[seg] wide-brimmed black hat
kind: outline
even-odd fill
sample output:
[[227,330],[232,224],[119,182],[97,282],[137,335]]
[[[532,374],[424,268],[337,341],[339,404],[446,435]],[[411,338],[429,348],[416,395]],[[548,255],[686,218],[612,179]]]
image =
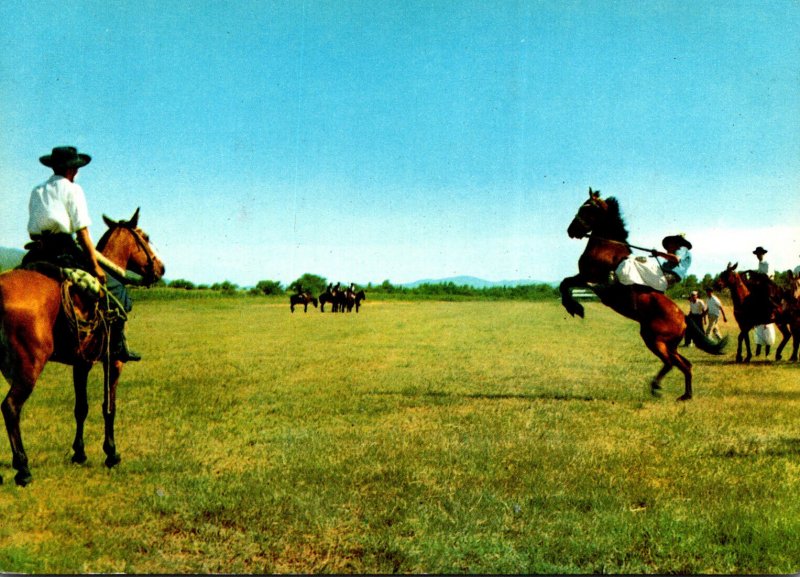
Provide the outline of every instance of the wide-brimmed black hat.
[[79,153],[75,147],[69,146],[54,147],[51,154],[40,157],[40,162],[44,165],[53,168],[79,168],[88,165],[91,161],[91,157],[87,154]]
[[674,243],[685,247],[690,250],[692,249],[692,244],[687,240],[683,234],[678,235],[673,235],[665,237],[662,241],[662,246],[667,250],[667,244]]
[[760,246],[753,251],[753,254],[757,255],[762,254],[762,255],[767,253],[768,251],[762,247]]

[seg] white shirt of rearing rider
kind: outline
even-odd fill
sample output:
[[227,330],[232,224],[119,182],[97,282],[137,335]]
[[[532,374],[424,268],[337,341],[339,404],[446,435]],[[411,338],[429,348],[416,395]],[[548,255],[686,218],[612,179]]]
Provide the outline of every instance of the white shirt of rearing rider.
[[32,190],[29,206],[29,215],[28,232],[32,235],[39,234],[43,232],[64,233],[73,233],[91,224],[84,192],[81,186],[59,175],[54,175],[46,182]]

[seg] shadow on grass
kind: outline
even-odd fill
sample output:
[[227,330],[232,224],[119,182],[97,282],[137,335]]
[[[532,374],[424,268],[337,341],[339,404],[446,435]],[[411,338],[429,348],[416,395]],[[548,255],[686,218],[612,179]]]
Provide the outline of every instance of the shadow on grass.
[[589,395],[583,395],[566,393],[552,392],[531,393],[527,394],[517,393],[456,393],[440,391],[427,391],[413,390],[412,389],[400,391],[374,391],[366,393],[371,395],[386,396],[425,397],[437,399],[468,399],[491,400],[521,400],[528,401],[543,400],[566,401],[578,401],[591,402],[605,400]]
[[735,446],[729,447],[719,448],[712,451],[712,456],[719,458],[730,458],[769,457],[794,457],[800,455],[800,438],[785,438],[766,442],[758,440],[748,441],[743,441]]

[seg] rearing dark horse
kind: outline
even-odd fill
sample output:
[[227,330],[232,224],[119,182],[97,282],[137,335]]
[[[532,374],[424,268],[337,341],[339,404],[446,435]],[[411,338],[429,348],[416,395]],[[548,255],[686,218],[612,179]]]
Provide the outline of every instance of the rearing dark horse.
[[[0,370],[10,384],[10,389],[2,404],[2,411],[12,450],[12,466],[17,472],[15,480],[18,485],[27,485],[32,479],[20,429],[21,411],[47,362],[51,360],[73,366],[76,429],[72,461],[78,463],[86,461],[83,436],[85,420],[88,412],[87,379],[94,362],[100,360],[103,347],[91,346],[94,356],[82,354],[69,330],[62,306],[62,283],[39,272],[17,269],[0,274]],[[122,270],[130,270],[143,276],[142,284],[153,284],[164,274],[164,266],[150,245],[149,238],[138,226],[138,208],[131,221],[114,222],[105,217],[109,229],[98,244],[101,254]],[[104,451],[107,456],[105,462],[111,468],[120,462],[114,439],[117,385],[123,365],[121,361],[109,361],[107,355],[103,360],[105,379],[103,410],[105,425]],[[103,336],[96,333],[88,338],[95,344]]]
[[601,199],[599,193],[589,188],[589,198],[580,208],[567,230],[569,237],[580,239],[590,235],[586,248],[578,261],[579,275],[563,279],[560,288],[563,305],[572,316],[584,317],[584,308],[571,294],[572,288],[587,287],[594,291],[604,304],[624,316],[640,323],[640,334],[647,347],[662,361],[663,367],[650,383],[651,391],[655,396],[661,388],[660,382],[674,366],[684,374],[685,392],[678,400],[692,399],[692,363],[676,351],[687,329],[691,331],[699,349],[712,354],[720,354],[727,340],[716,343],[707,338],[699,327],[692,322],[687,322],[686,317],[677,304],[664,294],[649,287],[638,285],[624,285],[609,281],[610,273],[616,270],[621,261],[632,253],[627,241],[628,233],[617,202],[615,198]]

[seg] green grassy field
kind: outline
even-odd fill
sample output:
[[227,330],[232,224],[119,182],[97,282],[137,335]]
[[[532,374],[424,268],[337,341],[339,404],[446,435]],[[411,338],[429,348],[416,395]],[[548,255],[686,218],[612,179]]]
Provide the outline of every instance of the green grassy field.
[[586,321],[572,319],[554,302],[367,302],[359,315],[290,314],[286,302],[261,299],[139,301],[130,320],[130,342],[146,359],[125,369],[119,391],[117,442],[123,461],[114,471],[103,467],[100,369],[91,374],[86,466],[70,465],[73,432],[71,372],[66,366],[49,365],[23,413],[23,431],[35,481],[25,489],[15,487],[7,444],[0,462],[5,484],[0,489],[0,571],[173,573],[242,572],[568,573],[573,572],[786,573],[800,571],[800,367],[796,363],[733,365],[733,351],[721,358],[685,348],[695,367],[695,398],[686,404],[673,401],[684,389],[677,370],[664,380],[665,398],[652,399],[647,384],[660,365],[639,340],[636,325],[598,304],[588,304]]

